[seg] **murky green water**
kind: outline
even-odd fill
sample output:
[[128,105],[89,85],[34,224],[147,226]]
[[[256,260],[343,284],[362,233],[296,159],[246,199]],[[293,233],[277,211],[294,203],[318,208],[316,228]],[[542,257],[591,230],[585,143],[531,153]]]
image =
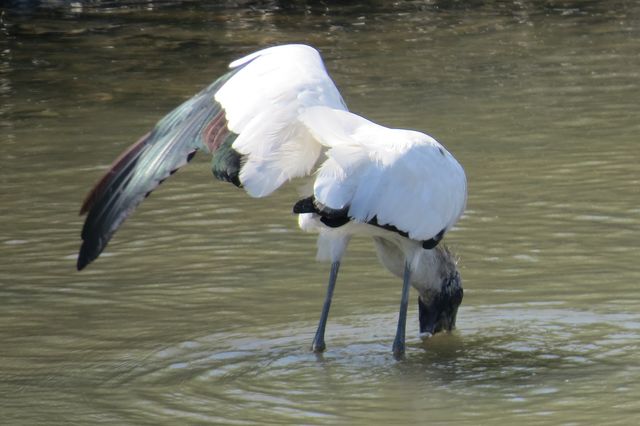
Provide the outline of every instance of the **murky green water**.
[[[640,5],[627,1],[482,2],[353,2],[346,6],[285,5],[276,1],[223,7],[190,2],[148,2],[121,7],[107,2],[94,8],[59,3],[5,8],[0,33],[0,421],[8,425],[61,424],[515,424],[634,424],[640,414],[640,206]],[[466,168],[469,180],[469,210],[447,241],[459,255],[466,292],[455,334],[419,341],[415,305],[410,306],[407,358],[397,363],[390,354],[401,283],[377,264],[370,241],[354,241],[342,266],[327,333],[328,352],[318,358],[308,351],[325,291],[328,265],[314,263],[315,237],[299,232],[289,207],[297,195],[295,183],[266,200],[252,200],[233,187],[212,181],[206,161],[195,161],[155,192],[117,234],[104,255],[83,273],[74,271],[82,219],[76,215],[83,197],[113,158],[152,126],[159,117],[217,77],[230,60],[269,44],[303,41],[318,47],[351,109],[385,125],[424,130],[441,140]]]

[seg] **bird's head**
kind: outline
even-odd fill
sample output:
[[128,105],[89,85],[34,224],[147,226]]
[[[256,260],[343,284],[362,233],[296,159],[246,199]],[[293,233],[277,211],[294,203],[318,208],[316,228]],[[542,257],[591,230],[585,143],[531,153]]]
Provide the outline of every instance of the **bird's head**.
[[451,331],[455,326],[458,308],[462,301],[463,295],[462,281],[459,273],[457,269],[455,259],[449,250],[445,247],[438,247],[435,254],[439,257],[436,285],[431,285],[421,291],[418,299],[419,313],[420,336],[424,338],[432,337],[432,335],[441,331]]

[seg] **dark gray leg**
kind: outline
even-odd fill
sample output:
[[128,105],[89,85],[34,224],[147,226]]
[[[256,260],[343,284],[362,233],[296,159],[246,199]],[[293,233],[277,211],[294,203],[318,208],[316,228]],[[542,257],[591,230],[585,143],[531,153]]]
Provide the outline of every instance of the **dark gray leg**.
[[405,350],[405,340],[406,318],[407,314],[411,271],[408,262],[406,262],[404,271],[402,293],[396,334],[393,346],[393,354],[396,359],[400,359],[403,357]]
[[325,299],[319,323],[311,348],[314,352],[318,353],[323,352],[326,348],[324,337],[325,329],[336,281],[340,264],[340,261],[336,261],[331,264],[331,270]]

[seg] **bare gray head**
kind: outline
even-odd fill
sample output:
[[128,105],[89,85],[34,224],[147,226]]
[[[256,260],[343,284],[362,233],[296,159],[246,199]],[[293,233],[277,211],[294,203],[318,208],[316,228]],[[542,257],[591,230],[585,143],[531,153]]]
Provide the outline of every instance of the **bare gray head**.
[[435,260],[434,266],[437,272],[434,283],[422,287],[418,298],[420,333],[421,337],[429,337],[440,331],[451,331],[455,326],[458,308],[462,301],[463,295],[462,281],[456,265],[455,257],[446,246],[441,245],[432,250]]
[[409,257],[414,259],[411,265],[411,284],[419,293],[418,299],[420,331],[421,337],[428,337],[440,331],[450,331],[455,327],[457,312],[463,297],[462,281],[458,271],[454,254],[442,243],[430,250],[424,249],[416,243],[410,243],[407,239],[395,241],[381,238],[374,238],[379,260],[385,267],[397,276],[402,277],[405,259]]

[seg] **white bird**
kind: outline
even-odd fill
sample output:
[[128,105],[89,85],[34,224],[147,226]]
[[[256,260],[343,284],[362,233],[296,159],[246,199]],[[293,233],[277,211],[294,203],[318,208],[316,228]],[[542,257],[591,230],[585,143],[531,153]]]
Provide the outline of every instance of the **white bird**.
[[231,182],[254,197],[265,197],[291,179],[315,173],[313,193],[294,204],[301,229],[318,233],[318,259],[332,263],[327,293],[312,349],[318,353],[325,349],[324,332],[340,263],[352,235],[373,236],[380,262],[393,273],[403,277],[401,304],[393,352],[399,358],[405,351],[405,327],[410,283],[418,290],[420,330],[427,335],[454,327],[458,307],[462,299],[462,287],[453,256],[438,243],[462,215],[466,201],[466,178],[462,167],[448,151],[432,137],[416,131],[386,128],[350,112],[326,70],[319,53],[307,45],[282,45],[262,50],[230,63],[230,71],[167,115],[146,135],[121,155],[87,197],[80,214],[88,213],[82,232],[82,242],[77,265],[79,270],[98,257],[122,222],[153,189],[201,150],[212,154],[212,171],[217,178]]

